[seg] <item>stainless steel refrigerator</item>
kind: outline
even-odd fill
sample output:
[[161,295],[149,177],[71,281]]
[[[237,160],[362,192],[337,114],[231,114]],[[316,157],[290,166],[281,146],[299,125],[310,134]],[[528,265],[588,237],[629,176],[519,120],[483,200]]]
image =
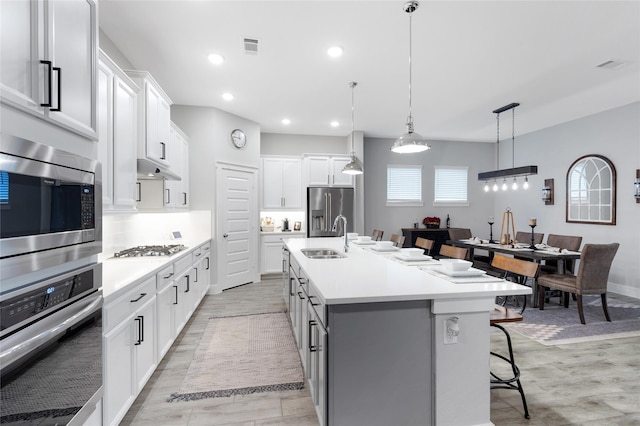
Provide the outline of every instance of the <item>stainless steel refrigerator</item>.
[[354,190],[352,188],[307,187],[307,237],[330,237],[341,236],[345,233],[343,221],[339,221],[336,231],[332,230],[335,219],[338,215],[343,215],[347,220],[347,228],[346,232],[353,232],[354,226]]

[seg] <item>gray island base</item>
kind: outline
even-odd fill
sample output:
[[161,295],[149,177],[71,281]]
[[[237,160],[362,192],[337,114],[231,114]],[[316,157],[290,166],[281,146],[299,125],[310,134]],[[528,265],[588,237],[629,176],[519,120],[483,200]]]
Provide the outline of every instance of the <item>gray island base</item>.
[[[489,315],[497,295],[530,294],[531,288],[504,281],[488,283],[456,284],[429,274],[414,266],[407,266],[367,249],[353,246],[345,254],[341,238],[285,239],[285,262],[284,293],[306,376],[321,424],[334,426],[381,425],[490,425],[489,348]],[[326,248],[341,252],[345,257],[330,259],[310,259],[300,251],[308,248]],[[459,332],[456,343],[445,343],[447,320],[456,317]]]

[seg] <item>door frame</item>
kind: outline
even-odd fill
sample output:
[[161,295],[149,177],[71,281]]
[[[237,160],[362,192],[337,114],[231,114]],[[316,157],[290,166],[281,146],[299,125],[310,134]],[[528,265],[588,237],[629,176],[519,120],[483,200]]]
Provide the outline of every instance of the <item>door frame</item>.
[[223,279],[221,266],[224,261],[225,256],[225,252],[223,248],[224,240],[221,236],[224,234],[223,225],[220,221],[219,207],[223,201],[222,196],[223,192],[221,174],[222,169],[227,169],[240,172],[249,173],[252,175],[252,182],[251,189],[253,197],[249,213],[249,251],[254,257],[250,261],[252,282],[260,281],[259,255],[259,233],[258,229],[259,223],[259,193],[258,189],[259,179],[259,168],[221,161],[217,161],[215,173],[216,178],[215,213],[215,219],[213,237],[215,242],[216,252],[215,261],[216,265],[215,282],[211,287],[210,292],[214,294],[221,293],[223,288],[222,283]]

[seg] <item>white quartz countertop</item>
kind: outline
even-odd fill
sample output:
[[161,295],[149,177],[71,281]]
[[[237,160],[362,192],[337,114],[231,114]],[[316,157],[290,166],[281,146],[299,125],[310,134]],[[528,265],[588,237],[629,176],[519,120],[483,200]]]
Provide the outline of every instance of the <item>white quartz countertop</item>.
[[191,255],[194,250],[211,239],[210,238],[197,238],[186,241],[180,241],[175,243],[184,244],[187,248],[171,256],[117,258],[113,257],[107,259],[102,262],[103,268],[103,277],[102,287],[104,299],[104,303],[107,304],[124,294],[144,279],[157,272],[166,266],[185,256]]
[[522,295],[531,294],[531,288],[503,280],[483,283],[453,283],[446,279],[432,275],[421,269],[428,267],[408,265],[392,260],[390,253],[377,253],[369,249],[351,244],[345,258],[333,259],[309,259],[300,250],[306,248],[327,248],[334,249],[344,254],[344,238],[340,238],[297,238],[285,239],[284,242],[307,277],[320,293],[320,296],[326,304],[366,303],[394,301],[478,298],[502,295]]

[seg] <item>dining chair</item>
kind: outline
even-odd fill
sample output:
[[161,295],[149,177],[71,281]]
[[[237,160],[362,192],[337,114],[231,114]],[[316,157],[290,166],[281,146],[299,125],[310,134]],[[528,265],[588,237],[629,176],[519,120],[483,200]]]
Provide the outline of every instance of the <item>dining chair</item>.
[[[579,251],[582,240],[582,236],[569,236],[565,235],[549,234],[547,238],[546,244],[551,247],[556,247],[562,249],[566,249],[570,251]],[[556,264],[549,264],[545,263],[541,268],[541,274],[557,273],[558,269]],[[565,260],[565,272],[574,273],[575,264],[575,260]]]
[[[519,243],[531,244],[531,232],[521,231],[517,231],[515,240]],[[544,233],[534,233],[534,239],[533,243],[535,244],[539,244],[543,243]]]
[[415,246],[416,247],[424,249],[427,255],[429,255],[431,250],[432,249],[435,242],[432,240],[426,239],[421,237],[417,237],[416,239]]
[[452,258],[462,259],[466,259],[468,250],[467,248],[457,247],[452,246],[448,245],[441,245],[439,253],[439,257]]
[[568,293],[576,295],[578,312],[581,324],[585,324],[582,295],[600,295],[606,320],[611,321],[608,311],[606,297],[608,278],[613,259],[619,247],[619,242],[609,244],[585,244],[582,250],[577,275],[563,274],[554,274],[542,275],[537,279],[539,310],[544,309],[545,290],[556,289],[564,292],[564,307],[568,308],[569,300]]
[[528,419],[530,418],[523,388],[520,379],[520,371],[515,362],[511,338],[509,333],[500,323],[518,322],[523,320],[522,315],[511,309],[496,304],[490,314],[490,326],[498,329],[503,332],[506,338],[508,351],[508,357],[491,350],[490,354],[508,363],[511,366],[512,376],[505,378],[497,375],[494,371],[490,371],[491,378],[490,383],[491,389],[508,389],[517,390],[520,394],[523,405],[524,413],[524,417]]
[[470,239],[472,236],[471,230],[466,228],[461,228],[457,229],[449,229],[448,231],[449,235],[449,239],[452,240],[456,241],[457,240]]
[[372,238],[374,241],[378,241],[382,240],[382,239],[384,232],[381,230],[374,229],[372,233]]
[[392,241],[396,247],[402,247],[404,243],[405,239],[405,236],[401,236],[397,234],[392,234],[390,241]]
[[[528,279],[534,280],[537,278],[540,264],[534,262],[496,254],[493,258],[491,267],[502,272],[501,277],[514,282],[525,286]],[[515,297],[517,302],[519,302],[519,298],[515,296],[506,296],[496,298],[496,302],[504,307],[509,297]],[[522,295],[522,305],[519,313],[522,314],[526,307],[527,295]]]

